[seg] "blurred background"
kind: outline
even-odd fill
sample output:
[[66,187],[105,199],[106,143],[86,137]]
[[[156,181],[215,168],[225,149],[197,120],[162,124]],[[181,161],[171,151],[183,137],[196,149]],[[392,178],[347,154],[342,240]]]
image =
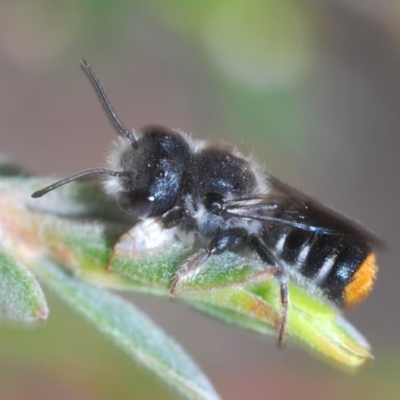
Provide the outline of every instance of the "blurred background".
[[[135,296],[134,302],[175,337],[200,364],[224,399],[374,399],[392,399],[400,396],[399,244],[400,240],[400,4],[398,0],[248,0],[159,1],[79,0],[0,0],[0,151],[34,174],[62,176],[102,164],[114,132],[78,62],[83,56],[97,72],[120,118],[128,128],[157,123],[191,132],[195,137],[236,143],[244,152],[254,152],[272,174],[365,223],[387,242],[387,250],[379,255],[380,272],[374,292],[364,304],[345,314],[371,342],[376,359],[355,375],[349,375],[325,365],[291,343],[283,351],[276,348],[275,342],[225,325],[184,307],[180,303]],[[31,329],[0,327],[0,398],[8,400],[32,399],[84,400],[177,398],[152,376],[140,369],[84,322],[50,295],[51,316],[45,325]]]

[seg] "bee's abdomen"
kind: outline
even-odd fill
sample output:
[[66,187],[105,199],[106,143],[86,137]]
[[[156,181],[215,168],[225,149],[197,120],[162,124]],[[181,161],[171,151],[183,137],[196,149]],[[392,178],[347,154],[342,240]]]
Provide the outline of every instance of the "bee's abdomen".
[[362,301],[370,292],[374,283],[377,271],[375,256],[369,244],[361,238],[351,236],[322,234],[303,230],[296,228],[282,231],[278,235],[275,230],[275,243],[277,255],[291,268],[321,289],[328,299],[343,307],[350,307]]

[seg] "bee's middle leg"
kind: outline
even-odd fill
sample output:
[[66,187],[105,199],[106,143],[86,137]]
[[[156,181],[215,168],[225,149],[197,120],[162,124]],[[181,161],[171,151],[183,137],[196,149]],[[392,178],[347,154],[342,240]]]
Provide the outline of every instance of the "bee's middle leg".
[[182,265],[177,270],[170,287],[170,293],[175,294],[177,286],[180,281],[188,279],[201,268],[211,255],[219,255],[226,251],[238,250],[247,244],[248,236],[247,230],[240,228],[231,228],[217,233],[206,249],[203,249],[196,253],[191,257]]

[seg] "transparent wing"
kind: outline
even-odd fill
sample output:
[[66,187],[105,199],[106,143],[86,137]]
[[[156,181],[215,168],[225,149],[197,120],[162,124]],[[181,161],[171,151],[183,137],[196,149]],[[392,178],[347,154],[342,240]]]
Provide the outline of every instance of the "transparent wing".
[[225,215],[262,221],[266,223],[272,223],[283,224],[308,231],[312,231],[324,234],[341,235],[360,236],[372,244],[382,246],[383,244],[382,240],[359,223],[344,215],[320,203],[296,189],[271,176],[268,176],[269,188],[269,194],[251,197],[229,200],[225,201],[223,208]]

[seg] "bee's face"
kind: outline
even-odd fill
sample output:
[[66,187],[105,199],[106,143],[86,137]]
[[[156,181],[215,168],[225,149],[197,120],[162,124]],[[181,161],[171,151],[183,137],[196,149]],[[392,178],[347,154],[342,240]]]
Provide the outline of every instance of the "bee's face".
[[189,157],[189,148],[181,136],[164,128],[154,127],[146,127],[141,132],[141,136],[134,146],[127,147],[120,156],[118,170],[122,171],[121,176],[117,178],[119,182],[119,187],[116,195],[119,206],[125,211],[136,216],[155,216],[163,214],[174,206],[181,188],[185,164]]

